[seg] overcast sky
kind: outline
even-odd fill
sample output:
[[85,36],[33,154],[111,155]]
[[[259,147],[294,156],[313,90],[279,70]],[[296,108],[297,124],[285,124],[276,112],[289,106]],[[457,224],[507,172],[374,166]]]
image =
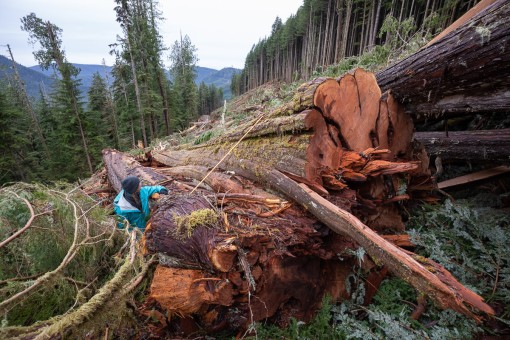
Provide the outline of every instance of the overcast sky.
[[[160,32],[164,39],[165,46],[170,47],[179,37],[181,31],[183,35],[188,35],[197,49],[198,65],[215,69],[226,67],[243,68],[246,55],[254,44],[270,34],[272,24],[278,15],[284,23],[289,16],[296,13],[299,7],[303,4],[303,0],[178,0],[160,0],[159,8],[165,20],[160,24]],[[16,61],[25,66],[37,65],[33,57],[34,47],[28,43],[28,33],[21,30],[21,18],[33,12],[43,20],[48,20],[63,30],[62,39],[67,58],[70,62],[85,64],[101,64],[104,57],[107,65],[112,65],[113,59],[109,54],[108,45],[116,41],[116,35],[121,33],[115,18],[114,0],[0,0],[0,54],[8,56],[6,45],[10,45]],[[162,59],[166,65],[170,64],[165,53]]]

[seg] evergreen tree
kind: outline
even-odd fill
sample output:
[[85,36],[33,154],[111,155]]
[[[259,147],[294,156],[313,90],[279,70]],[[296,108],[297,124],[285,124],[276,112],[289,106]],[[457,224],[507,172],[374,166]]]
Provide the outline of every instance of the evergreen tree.
[[[70,158],[68,163],[62,164],[63,159],[58,158],[58,162],[61,163],[59,167],[64,167],[74,168],[84,156],[90,173],[93,173],[93,168],[92,159],[86,134],[84,124],[85,117],[79,100],[80,96],[78,88],[79,83],[76,78],[79,72],[73,65],[67,62],[64,50],[61,49],[62,41],[60,37],[62,32],[60,28],[48,21],[44,21],[32,13],[21,19],[23,30],[28,32],[31,39],[40,43],[41,49],[33,53],[35,57],[44,70],[54,66],[60,75],[58,92],[57,97],[58,106],[61,116],[59,122],[63,129],[60,136],[66,142],[73,143],[69,145],[61,144],[74,152],[68,155]],[[75,176],[79,176],[82,172],[77,166]],[[78,134],[77,138],[71,137]],[[81,144],[75,144],[78,140]]]
[[197,118],[198,98],[198,91],[195,82],[196,74],[194,70],[198,59],[196,53],[196,49],[187,35],[179,41],[175,41],[171,49],[170,57],[172,64],[170,71],[174,82],[173,86],[176,94],[182,101],[174,115],[179,128],[185,128],[190,121]]
[[109,91],[106,83],[102,77],[96,72],[93,76],[92,82],[88,92],[88,116],[94,118],[96,124],[96,134],[98,137],[95,143],[99,142],[100,147],[112,146],[118,149],[117,140],[117,119],[109,98]]
[[1,88],[0,90],[0,185],[12,181],[28,181],[30,178],[30,165],[27,161],[27,151],[29,147],[29,141],[26,136],[26,132],[23,128],[26,115],[19,109],[19,106],[15,105],[7,99],[8,97]]
[[[117,59],[115,67],[125,69],[125,65],[129,65],[131,75],[125,74],[125,70],[114,71],[118,74],[122,74],[123,80],[119,83],[123,86],[114,86],[115,96],[118,97],[120,89],[125,104],[133,99],[136,104],[134,117],[131,109],[129,114],[119,111],[124,118],[121,122],[127,122],[130,126],[132,140],[138,139],[139,132],[146,146],[151,140],[158,136],[169,134],[171,130],[170,121],[170,101],[168,80],[165,78],[161,58],[162,51],[165,49],[158,31],[158,22],[162,19],[160,13],[157,9],[157,2],[153,0],[115,0],[116,5],[117,20],[123,29],[124,37],[118,37],[120,51],[116,51]],[[123,103],[121,98],[116,98],[115,103]],[[125,81],[128,77],[131,81]],[[140,124],[135,124],[136,120]],[[120,132],[123,127],[119,127]],[[163,125],[164,129],[159,128]]]

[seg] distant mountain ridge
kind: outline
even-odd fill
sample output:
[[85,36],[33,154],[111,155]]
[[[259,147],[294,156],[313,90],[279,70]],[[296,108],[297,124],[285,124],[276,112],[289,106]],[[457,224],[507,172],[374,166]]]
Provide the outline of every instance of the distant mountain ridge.
[[[39,98],[40,96],[41,87],[44,87],[46,91],[50,91],[53,85],[54,81],[51,77],[48,76],[43,73],[24,66],[17,63],[17,68],[21,78],[25,85],[28,95],[34,98]],[[0,54],[0,82],[9,82],[14,79],[14,71],[12,65],[12,61],[6,57]]]
[[[50,69],[44,70],[38,65],[27,67],[17,63],[18,70],[26,86],[28,95],[34,98],[40,98],[40,84],[44,85],[48,92],[53,85],[54,70]],[[223,89],[225,99],[230,99],[231,95],[230,85],[233,74],[241,72],[241,70],[230,67],[219,70],[204,67],[196,66],[195,70],[197,75],[195,81],[198,86],[202,81],[207,85],[213,84],[217,87]],[[91,85],[94,73],[98,72],[103,77],[108,73],[111,82],[113,78],[111,75],[112,66],[108,66],[89,64],[72,64],[81,70],[77,78],[81,80],[80,90],[82,95],[86,100],[88,90]],[[0,54],[0,81],[12,78],[14,73],[11,60]],[[169,77],[169,71],[165,72]]]

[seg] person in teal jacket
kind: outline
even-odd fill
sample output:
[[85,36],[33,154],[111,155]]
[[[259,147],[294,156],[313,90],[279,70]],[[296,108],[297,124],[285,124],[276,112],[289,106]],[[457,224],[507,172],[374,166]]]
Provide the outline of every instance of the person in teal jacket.
[[[167,195],[169,191],[164,187],[159,185],[155,186],[141,186],[138,178],[134,176],[127,176],[121,183],[122,189],[114,200],[114,210],[117,215],[122,217],[129,221],[129,224],[138,228],[143,232],[146,226],[146,223],[150,216],[149,197],[155,193]],[[118,224],[122,228],[123,224]]]

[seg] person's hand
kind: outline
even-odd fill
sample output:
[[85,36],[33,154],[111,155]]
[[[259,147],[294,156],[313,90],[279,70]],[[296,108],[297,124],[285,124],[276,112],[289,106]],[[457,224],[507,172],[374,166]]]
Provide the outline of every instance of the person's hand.
[[159,193],[164,195],[168,195],[169,193],[169,191],[165,188],[164,188],[160,190]]

